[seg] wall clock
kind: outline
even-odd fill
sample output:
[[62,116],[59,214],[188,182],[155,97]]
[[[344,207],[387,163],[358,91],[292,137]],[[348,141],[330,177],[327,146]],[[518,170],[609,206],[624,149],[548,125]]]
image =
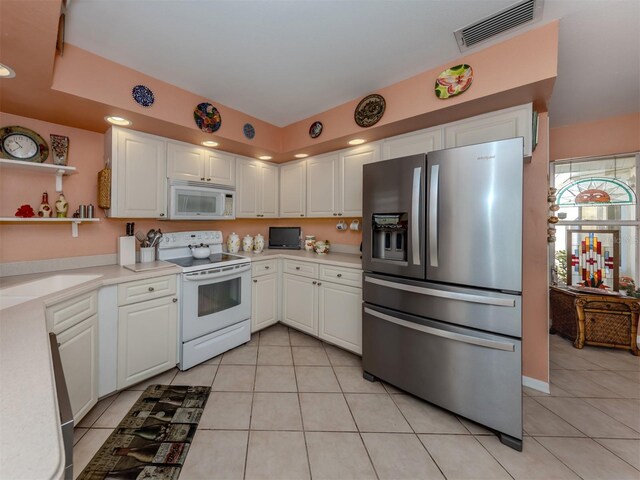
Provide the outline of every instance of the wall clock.
[[38,163],[42,163],[48,158],[49,152],[48,146],[44,139],[36,132],[27,128],[18,126],[8,126],[0,128],[0,157],[14,160],[18,160]]

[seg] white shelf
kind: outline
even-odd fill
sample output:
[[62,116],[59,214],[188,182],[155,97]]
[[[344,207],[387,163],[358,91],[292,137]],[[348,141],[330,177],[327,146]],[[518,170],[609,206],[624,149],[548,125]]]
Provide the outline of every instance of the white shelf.
[[98,218],[52,218],[32,217],[28,218],[16,217],[0,217],[0,223],[6,223],[10,222],[15,223],[24,223],[28,222],[33,223],[70,223],[72,228],[72,237],[78,237],[78,224],[85,222],[97,222],[101,220]]
[[78,173],[76,167],[58,165],[14,160],[0,158],[0,168],[5,168],[18,169],[55,175],[56,179],[56,192],[62,192],[62,177],[66,175],[70,175]]

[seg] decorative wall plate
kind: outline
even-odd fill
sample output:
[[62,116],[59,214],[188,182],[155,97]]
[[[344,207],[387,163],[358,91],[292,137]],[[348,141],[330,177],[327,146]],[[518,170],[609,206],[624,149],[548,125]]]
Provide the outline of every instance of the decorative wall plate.
[[0,157],[13,160],[18,160],[37,163],[42,163],[48,158],[49,150],[47,143],[39,134],[32,130],[24,127],[16,126],[8,126],[0,128]]
[[357,125],[364,128],[372,126],[380,120],[384,114],[386,106],[385,100],[381,95],[375,94],[371,94],[362,99],[357,106],[354,113],[354,118]]
[[205,133],[212,133],[218,130],[221,125],[221,116],[218,110],[210,103],[203,102],[197,105],[194,111],[194,120],[198,127]]
[[143,85],[137,85],[132,88],[132,96],[136,103],[144,107],[149,107],[154,104],[155,99],[154,95],[151,89]]
[[319,137],[322,132],[323,128],[323,124],[321,122],[317,121],[311,125],[309,129],[309,133],[310,137],[314,139],[318,137]]
[[458,95],[466,91],[471,86],[473,79],[473,71],[472,67],[466,64],[461,64],[448,69],[441,73],[436,80],[435,85],[435,93],[438,98],[445,99]]
[[252,124],[248,123],[245,123],[243,127],[243,133],[246,138],[252,140],[255,136],[255,129]]

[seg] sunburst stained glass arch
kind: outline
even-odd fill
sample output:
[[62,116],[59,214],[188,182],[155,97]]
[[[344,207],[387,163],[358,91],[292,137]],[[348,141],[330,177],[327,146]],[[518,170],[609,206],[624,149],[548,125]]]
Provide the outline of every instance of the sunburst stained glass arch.
[[557,195],[557,203],[559,206],[610,205],[632,205],[636,203],[636,197],[634,192],[631,187],[624,182],[614,178],[594,177],[574,180],[561,187]]

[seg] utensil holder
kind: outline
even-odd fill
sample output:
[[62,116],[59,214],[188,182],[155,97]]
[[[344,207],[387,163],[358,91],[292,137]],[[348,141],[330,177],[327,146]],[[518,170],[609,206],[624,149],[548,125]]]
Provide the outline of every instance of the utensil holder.
[[156,256],[155,253],[155,247],[141,247],[140,250],[140,262],[142,263],[151,262],[155,261]]

